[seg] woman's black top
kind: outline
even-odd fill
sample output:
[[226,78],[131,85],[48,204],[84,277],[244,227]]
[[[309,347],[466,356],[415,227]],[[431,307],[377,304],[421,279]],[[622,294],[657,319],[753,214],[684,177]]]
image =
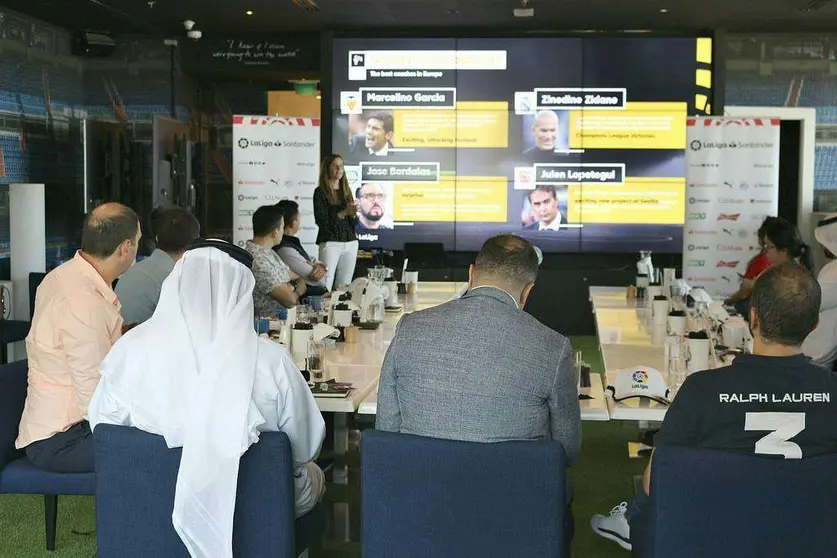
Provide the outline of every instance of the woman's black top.
[[348,242],[357,240],[355,229],[357,216],[347,216],[343,218],[338,217],[338,213],[346,208],[348,204],[348,200],[343,199],[342,192],[337,192],[338,200],[336,204],[331,204],[322,188],[316,188],[313,197],[313,204],[315,221],[319,229],[316,240],[317,244],[328,242]]

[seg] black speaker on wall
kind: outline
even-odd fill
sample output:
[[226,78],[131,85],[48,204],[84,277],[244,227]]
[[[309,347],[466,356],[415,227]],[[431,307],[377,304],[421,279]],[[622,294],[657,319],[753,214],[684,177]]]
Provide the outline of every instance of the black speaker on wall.
[[115,42],[110,33],[91,31],[84,31],[73,36],[72,53],[75,56],[91,58],[105,58],[111,56],[115,47]]

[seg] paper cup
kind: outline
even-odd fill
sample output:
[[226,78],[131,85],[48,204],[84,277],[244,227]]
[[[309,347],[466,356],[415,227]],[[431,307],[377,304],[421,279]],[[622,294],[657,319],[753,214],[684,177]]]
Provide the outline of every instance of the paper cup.
[[669,315],[667,318],[667,327],[669,335],[685,335],[686,331],[686,316],[673,316]]
[[709,369],[710,345],[710,341],[707,339],[688,339],[688,343],[690,352],[689,371],[690,374],[695,372]]
[[665,300],[654,300],[652,303],[652,311],[654,323],[657,325],[665,325],[669,311],[669,302],[666,298]]

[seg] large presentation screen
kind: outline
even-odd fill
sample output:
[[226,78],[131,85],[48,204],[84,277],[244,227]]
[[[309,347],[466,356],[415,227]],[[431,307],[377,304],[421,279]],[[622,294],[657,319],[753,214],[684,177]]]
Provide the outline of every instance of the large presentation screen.
[[620,252],[647,249],[671,253],[681,251],[686,198],[685,171],[686,115],[707,111],[711,100],[711,40],[707,38],[598,37],[590,38],[396,39],[335,39],[333,51],[333,151],[343,156],[347,175],[358,202],[360,246],[399,249],[406,242],[442,242],[447,250],[476,251],[487,237],[502,233],[516,233],[550,252]]

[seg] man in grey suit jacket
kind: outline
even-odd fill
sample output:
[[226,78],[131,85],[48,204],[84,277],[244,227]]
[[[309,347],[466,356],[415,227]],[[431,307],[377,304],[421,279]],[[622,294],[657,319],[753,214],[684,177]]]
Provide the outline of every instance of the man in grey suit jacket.
[[538,257],[530,242],[516,236],[502,235],[487,240],[469,271],[469,289],[460,299],[402,317],[383,364],[378,397],[376,429],[437,438],[482,442],[496,442],[512,440],[557,440],[564,446],[568,464],[575,463],[579,453],[581,438],[577,383],[572,364],[572,348],[567,338],[550,329],[522,310],[537,275]]

